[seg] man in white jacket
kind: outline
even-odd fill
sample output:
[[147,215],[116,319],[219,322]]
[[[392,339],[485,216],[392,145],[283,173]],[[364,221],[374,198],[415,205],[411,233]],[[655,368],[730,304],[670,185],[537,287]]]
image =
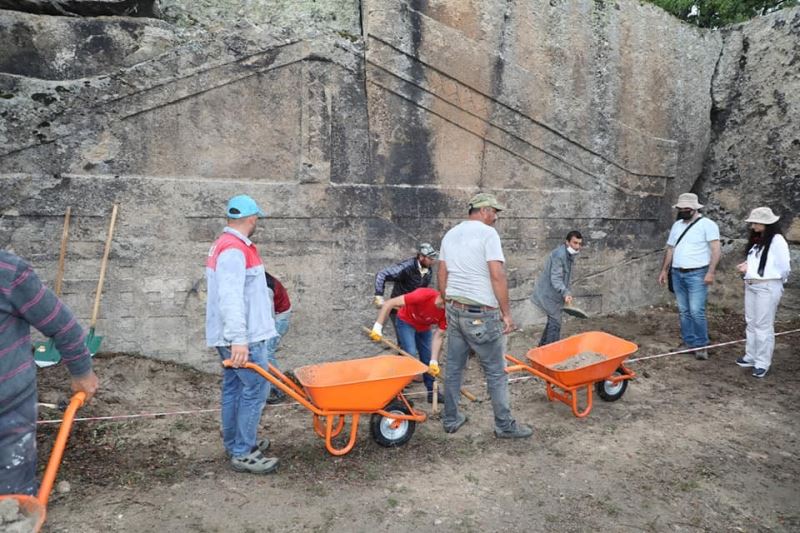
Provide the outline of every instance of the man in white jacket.
[[225,368],[223,372],[221,417],[224,446],[231,459],[232,468],[237,471],[262,474],[272,472],[278,467],[279,459],[262,455],[269,446],[268,438],[256,443],[258,426],[269,389],[269,383],[252,370],[241,368],[247,361],[268,368],[268,340],[277,335],[272,310],[273,304],[268,291],[264,266],[257,250],[250,238],[255,231],[258,218],[265,216],[254,200],[245,194],[230,199],[227,209],[227,226],[209,251],[206,263],[208,293],[206,319],[206,334],[208,346],[216,348],[222,360],[231,360],[234,368]]

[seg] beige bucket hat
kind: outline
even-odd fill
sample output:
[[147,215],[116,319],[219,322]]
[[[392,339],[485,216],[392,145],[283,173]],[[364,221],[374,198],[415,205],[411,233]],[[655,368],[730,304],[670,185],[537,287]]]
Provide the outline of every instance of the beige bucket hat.
[[752,210],[745,222],[750,223],[754,223],[768,225],[772,224],[778,221],[780,217],[774,214],[770,207],[759,207]]
[[685,209],[693,209],[697,210],[703,207],[703,205],[699,203],[697,195],[693,193],[683,193],[679,195],[677,203],[672,208]]

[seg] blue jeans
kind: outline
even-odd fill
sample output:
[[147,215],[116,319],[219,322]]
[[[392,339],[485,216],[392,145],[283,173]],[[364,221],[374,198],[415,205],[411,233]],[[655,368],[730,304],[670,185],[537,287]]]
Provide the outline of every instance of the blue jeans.
[[[414,356],[417,356],[423,364],[429,365],[431,357],[432,338],[433,334],[431,329],[421,332],[417,331],[409,324],[398,318],[395,324],[400,345],[403,350]],[[432,391],[434,379],[429,373],[423,373],[423,380],[427,390]]]
[[679,311],[682,341],[690,348],[705,346],[709,344],[706,315],[706,306],[708,287],[704,282],[704,278],[709,268],[705,267],[687,272],[682,272],[676,268],[671,269],[674,292],[676,298]]
[[487,389],[491,399],[494,416],[495,429],[500,432],[512,430],[517,425],[510,411],[508,387],[508,376],[505,371],[503,325],[499,310],[475,311],[458,308],[448,303],[446,307],[448,330],[447,355],[447,364],[445,368],[445,402],[443,418],[443,424],[446,429],[455,425],[458,420],[458,402],[463,379],[463,373],[471,348],[478,357],[486,378]]
[[279,346],[281,340],[288,330],[291,316],[291,309],[282,313],[275,315],[275,327],[278,335],[267,340],[267,344],[268,360],[273,366],[277,366],[277,360],[275,355]]
[[[269,382],[252,370],[241,368],[225,368],[223,372],[221,410],[223,440],[226,451],[233,457],[239,457],[249,454],[256,447],[258,426],[269,391]],[[249,344],[249,361],[266,369],[268,364],[267,341]],[[231,355],[229,347],[216,347],[221,359],[229,359]]]
[[17,494],[34,495],[37,488],[36,473],[36,463],[37,459],[36,444],[37,394],[35,388],[32,393],[13,408],[0,415],[0,495],[9,494]]

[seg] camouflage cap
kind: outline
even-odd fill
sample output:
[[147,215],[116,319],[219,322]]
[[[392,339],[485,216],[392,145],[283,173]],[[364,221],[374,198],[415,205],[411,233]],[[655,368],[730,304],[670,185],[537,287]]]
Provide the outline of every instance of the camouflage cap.
[[433,259],[437,257],[439,253],[430,243],[424,242],[426,243],[421,243],[418,247],[418,252],[419,254]]
[[478,193],[469,201],[469,209],[475,208],[488,207],[493,208],[499,211],[506,209],[504,205],[500,204],[496,197],[492,194],[488,193]]

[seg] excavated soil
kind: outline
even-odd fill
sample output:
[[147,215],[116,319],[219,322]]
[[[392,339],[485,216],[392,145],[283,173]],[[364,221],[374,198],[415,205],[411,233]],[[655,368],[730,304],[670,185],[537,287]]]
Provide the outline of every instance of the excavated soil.
[[[619,401],[610,404],[595,397],[590,416],[578,420],[564,404],[547,401],[542,381],[517,373],[510,387],[512,409],[517,419],[536,428],[531,440],[496,440],[479,364],[471,360],[466,386],[484,401],[462,405],[470,421],[455,434],[444,434],[438,415],[419,426],[409,444],[395,449],[380,448],[370,437],[367,419],[362,422],[354,451],[343,457],[331,457],[311,428],[311,413],[293,403],[266,407],[262,432],[273,440],[272,451],[282,462],[277,474],[262,477],[231,472],[221,447],[217,412],[111,421],[77,422],[58,479],[68,481],[72,490],[52,495],[45,532],[390,531],[797,531],[800,526],[800,415],[800,359],[796,348],[800,335],[778,337],[773,366],[766,378],[759,381],[733,363],[743,353],[741,344],[711,351],[707,362],[683,354],[629,364],[639,374]],[[92,416],[217,408],[220,378],[183,367],[117,353],[97,357],[96,366],[103,390],[79,415]],[[679,345],[678,320],[673,308],[652,308],[639,313],[566,321],[565,335],[600,329],[638,343],[637,356],[666,352]],[[710,309],[710,330],[715,343],[743,338],[741,313]],[[41,401],[54,402],[65,394],[66,378],[63,369],[53,368],[40,372]],[[507,352],[521,356],[539,340],[539,327],[510,335]],[[40,463],[47,459],[56,428],[45,424],[38,435]],[[777,331],[800,328],[800,318],[777,323]],[[42,409],[40,419],[58,418],[59,413]],[[417,395],[417,405],[428,410],[423,396]],[[413,384],[411,390],[422,394],[422,384]]]

